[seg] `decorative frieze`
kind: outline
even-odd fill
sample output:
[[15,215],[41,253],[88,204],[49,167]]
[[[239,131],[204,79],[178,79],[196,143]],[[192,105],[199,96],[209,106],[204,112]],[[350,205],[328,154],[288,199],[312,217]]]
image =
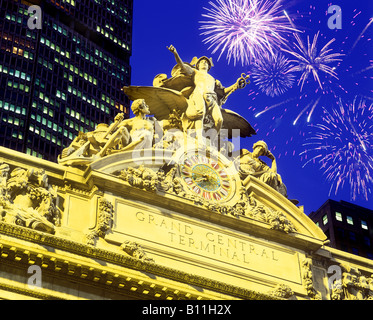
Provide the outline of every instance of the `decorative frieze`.
[[271,226],[271,229],[282,231],[286,233],[296,232],[296,229],[292,223],[283,213],[279,212],[260,204],[252,197],[248,195],[246,189],[242,186],[238,193],[239,195],[235,204],[230,204],[208,200],[196,194],[186,191],[181,181],[181,177],[177,174],[180,170],[177,165],[173,165],[166,173],[162,168],[156,172],[143,166],[136,168],[130,167],[121,171],[118,177],[134,187],[153,192],[164,192],[180,196],[196,205],[204,208],[208,210],[219,214],[232,216],[237,218],[244,216],[267,223]]
[[124,241],[120,247],[123,251],[130,255],[130,256],[146,262],[154,263],[154,259],[150,258],[148,258],[145,252],[141,246],[137,243],[132,241],[127,240],[125,241]]
[[287,285],[283,284],[278,284],[274,289],[274,290],[269,292],[269,294],[279,298],[287,299],[291,298],[294,294],[293,290]]

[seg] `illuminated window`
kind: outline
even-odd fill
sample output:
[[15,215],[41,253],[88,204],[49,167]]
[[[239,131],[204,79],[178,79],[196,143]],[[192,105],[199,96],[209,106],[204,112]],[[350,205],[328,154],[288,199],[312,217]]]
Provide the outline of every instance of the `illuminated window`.
[[347,216],[347,223],[351,225],[353,225],[353,218],[351,216]]
[[337,221],[342,221],[343,219],[342,218],[342,214],[339,212],[335,212],[335,216]]
[[324,215],[322,219],[323,223],[323,225],[326,225],[328,223],[328,219],[327,215]]
[[361,228],[367,230],[368,230],[368,226],[366,221],[362,220],[361,221]]

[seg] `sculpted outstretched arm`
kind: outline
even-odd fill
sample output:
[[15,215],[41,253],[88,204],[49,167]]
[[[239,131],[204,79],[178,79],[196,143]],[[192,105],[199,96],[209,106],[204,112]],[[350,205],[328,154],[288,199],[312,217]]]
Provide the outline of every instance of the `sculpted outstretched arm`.
[[229,95],[238,89],[238,83],[236,82],[235,84],[231,85],[231,86],[224,89],[224,93],[225,95]]
[[167,47],[168,50],[174,54],[176,62],[181,66],[183,65],[183,63],[176,49],[173,45],[169,45],[171,46]]
[[167,49],[174,54],[176,62],[185,73],[190,74],[193,72],[191,68],[185,64],[184,63],[180,57],[176,49],[173,45],[170,45]]
[[240,78],[237,79],[236,83],[224,89],[224,92],[226,96],[227,97],[238,89],[243,89],[246,85],[250,83],[248,74],[247,76],[243,73]]

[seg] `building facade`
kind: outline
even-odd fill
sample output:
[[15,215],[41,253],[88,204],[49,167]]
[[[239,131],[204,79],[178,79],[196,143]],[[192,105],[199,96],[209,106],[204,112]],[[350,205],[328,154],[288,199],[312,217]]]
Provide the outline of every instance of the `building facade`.
[[[325,245],[326,236],[301,210],[283,196],[255,177],[249,177],[243,181],[233,179],[228,198],[217,202],[204,200],[196,195],[195,188],[188,188],[188,179],[181,181],[177,163],[168,171],[163,171],[164,165],[178,158],[168,149],[161,157],[159,152],[148,165],[135,166],[143,157],[134,160],[130,152],[110,155],[92,162],[89,168],[79,168],[58,164],[8,149],[0,147],[0,202],[2,209],[0,225],[0,299],[54,299],[197,300],[326,300],[373,299],[373,261]],[[219,167],[228,170],[224,162],[219,162]],[[205,158],[195,156],[194,161]]]
[[339,201],[339,202],[329,199],[317,210],[309,215],[309,216],[324,232],[330,241],[330,246],[337,249],[371,259],[373,259],[373,211],[369,209],[349,203],[345,201]]
[[[69,145],[79,131],[85,132],[94,130],[97,123],[108,123],[119,111],[124,113],[127,118],[129,114],[129,101],[120,89],[130,83],[130,66],[132,23],[132,0],[115,1],[109,0],[35,0],[29,1],[11,0],[0,0],[0,7],[0,135],[0,145],[45,159],[55,161],[63,148]],[[41,17],[34,11],[27,12],[31,5],[37,5],[41,10]],[[39,30],[35,19],[41,19],[41,27]]]

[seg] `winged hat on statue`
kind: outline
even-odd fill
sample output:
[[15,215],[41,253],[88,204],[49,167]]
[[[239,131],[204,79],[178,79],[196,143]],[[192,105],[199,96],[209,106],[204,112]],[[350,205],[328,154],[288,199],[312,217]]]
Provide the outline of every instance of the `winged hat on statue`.
[[238,114],[231,110],[222,108],[230,94],[238,89],[242,89],[249,83],[248,76],[242,75],[237,79],[236,83],[227,88],[222,85],[220,81],[213,78],[208,72],[213,66],[212,59],[205,56],[199,58],[194,57],[190,63],[182,61],[175,47],[171,46],[166,48],[174,55],[177,63],[171,71],[171,78],[168,78],[166,74],[159,74],[154,78],[152,87],[148,86],[133,86],[123,87],[123,91],[131,100],[144,99],[149,108],[150,112],[158,121],[167,120],[172,116],[176,114],[180,119],[183,131],[193,130],[197,135],[202,135],[204,130],[215,129],[210,131],[216,133],[209,139],[214,140],[222,129],[228,129],[228,139],[239,134],[242,138],[248,137],[257,134],[248,121]]

